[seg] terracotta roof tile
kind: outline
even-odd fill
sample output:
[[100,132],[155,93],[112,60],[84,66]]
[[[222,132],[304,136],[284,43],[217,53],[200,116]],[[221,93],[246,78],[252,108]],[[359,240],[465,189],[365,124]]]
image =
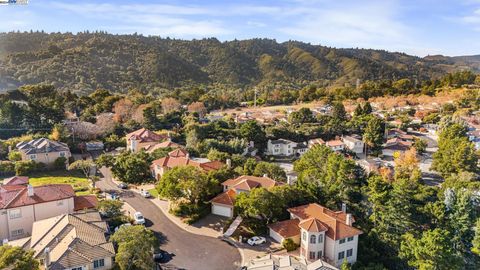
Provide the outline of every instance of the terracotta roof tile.
[[203,170],[209,172],[207,171],[217,170],[224,166],[224,163],[223,163],[219,161],[213,161],[202,163],[189,159],[185,157],[178,157],[166,156],[168,157],[161,158],[153,161],[153,166],[157,165],[163,167],[173,168],[179,166],[185,166],[189,165],[203,169]]
[[75,196],[74,199],[74,211],[79,211],[79,210],[96,208],[98,201],[95,195],[86,195],[84,196]]
[[166,135],[161,135],[147,129],[143,128],[139,129],[126,135],[127,140],[134,139],[138,140],[140,142],[159,142],[168,138],[168,136]]
[[5,208],[3,209],[18,207],[53,201],[61,200],[73,197],[76,195],[71,185],[65,184],[53,184],[49,185],[45,185],[41,186],[33,187],[34,191],[34,196],[28,196],[27,191],[27,186],[22,186],[22,188],[11,190],[7,190],[0,188],[0,208]]
[[281,221],[273,224],[268,225],[268,227],[283,237],[286,238],[292,237],[300,234],[300,230],[299,225],[300,221],[297,219],[290,219],[288,220]]
[[233,206],[235,201],[236,193],[234,190],[230,189],[225,192],[218,195],[209,202],[226,205]]
[[276,186],[282,185],[282,183],[276,181],[268,177],[259,177],[253,176],[243,175],[233,179],[229,179],[223,182],[222,185],[228,187],[226,188],[231,188],[236,186],[245,181],[249,181],[250,183],[254,182],[258,183],[261,187],[268,188],[270,188]]
[[16,176],[8,178],[7,178],[3,180],[3,185],[27,185],[29,182],[29,177],[25,176]]
[[320,232],[327,231],[328,229],[328,227],[319,220],[315,218],[309,218],[309,219],[301,221],[299,224],[299,227],[304,229],[310,232]]

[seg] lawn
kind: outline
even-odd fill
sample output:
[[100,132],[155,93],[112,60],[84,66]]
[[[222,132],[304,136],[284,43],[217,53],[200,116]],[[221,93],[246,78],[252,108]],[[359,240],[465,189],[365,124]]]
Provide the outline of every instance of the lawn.
[[153,197],[157,198],[158,196],[158,192],[156,188],[154,188],[147,191],[153,196],[151,197]]
[[29,181],[31,185],[36,186],[44,185],[49,184],[71,184],[77,195],[85,195],[90,194],[90,182],[81,172],[77,171],[47,171],[45,172],[35,173],[29,176],[30,177]]

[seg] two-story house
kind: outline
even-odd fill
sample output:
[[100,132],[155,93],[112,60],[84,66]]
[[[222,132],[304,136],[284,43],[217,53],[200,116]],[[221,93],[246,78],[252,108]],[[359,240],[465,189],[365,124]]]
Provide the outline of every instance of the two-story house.
[[243,193],[249,193],[252,189],[261,187],[266,188],[271,188],[282,184],[266,176],[260,177],[243,175],[236,178],[227,180],[222,183],[223,189],[224,192],[220,194],[211,200],[212,207],[211,212],[216,215],[229,217],[233,217],[234,211],[235,198],[238,194]]
[[31,160],[37,162],[42,163],[48,166],[53,165],[56,159],[60,157],[66,158],[67,160],[71,157],[71,153],[69,148],[67,144],[47,139],[48,138],[40,138],[29,141],[21,142],[16,145],[16,147],[21,154],[22,160],[27,161]]
[[33,250],[35,259],[40,260],[44,269],[55,270],[61,270],[65,269],[74,270],[105,270],[112,269],[114,264],[113,259],[115,255],[114,247],[112,243],[107,241],[106,235],[107,231],[107,224],[101,218],[98,212],[94,211],[89,211],[73,214],[65,214],[34,222],[31,236],[13,241],[7,244],[21,247],[25,249]]
[[167,139],[169,135],[161,135],[147,129],[143,128],[137,130],[126,135],[126,149],[132,152],[137,152],[143,149],[147,149]]
[[359,154],[364,152],[364,143],[360,138],[353,136],[343,136],[342,139],[343,143],[344,143],[346,148],[357,154]]
[[189,154],[186,150],[180,148],[169,152],[167,156],[153,161],[150,167],[150,170],[153,177],[159,180],[166,171],[178,166],[186,166],[188,165],[200,168],[201,169],[206,172],[222,168],[225,164],[220,161],[213,161],[202,159],[195,159],[191,158]]
[[328,146],[332,151],[336,152],[340,152],[344,150],[345,148],[345,144],[340,140],[331,140],[326,142],[326,146]]
[[347,214],[346,211],[334,211],[314,203],[288,209],[291,219],[279,222],[269,225],[270,236],[281,244],[287,237],[300,245],[300,256],[309,261],[324,260],[338,267],[346,260],[350,263],[355,263],[357,259],[358,243],[358,236],[363,232],[352,226],[354,219],[351,214]]
[[0,187],[0,240],[7,239],[16,239],[25,237],[31,235],[32,229],[32,224],[36,221],[53,217],[59,215],[73,213],[74,211],[86,208],[94,208],[97,202],[95,196],[86,196],[76,197],[72,186],[67,184],[56,184],[33,187],[27,184],[16,185],[10,184],[5,184]]
[[307,144],[305,143],[298,143],[285,139],[279,139],[277,140],[268,140],[267,145],[267,149],[266,153],[267,155],[278,156],[298,156],[296,157],[303,155],[308,149]]

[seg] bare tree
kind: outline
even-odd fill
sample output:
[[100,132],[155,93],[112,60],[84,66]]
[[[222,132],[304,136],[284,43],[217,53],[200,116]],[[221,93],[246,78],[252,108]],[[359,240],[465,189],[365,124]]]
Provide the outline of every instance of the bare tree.
[[115,103],[113,108],[114,116],[114,120],[121,123],[125,122],[131,119],[131,117],[135,110],[135,106],[133,102],[130,100],[125,98],[120,100]]
[[96,124],[102,134],[103,135],[111,133],[114,131],[115,124],[113,114],[109,113],[102,113],[96,117]]

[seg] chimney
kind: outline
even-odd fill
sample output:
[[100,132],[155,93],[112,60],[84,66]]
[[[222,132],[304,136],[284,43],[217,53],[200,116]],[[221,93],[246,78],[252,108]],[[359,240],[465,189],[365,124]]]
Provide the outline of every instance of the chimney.
[[188,152],[186,155],[186,159],[189,160],[190,158],[190,154]]
[[263,177],[266,177],[264,178],[268,177],[268,174],[263,174]]
[[44,265],[46,270],[50,269],[49,268],[50,262],[50,250],[47,246],[44,251]]
[[342,203],[342,208],[341,208],[343,213],[346,213],[346,207],[347,209],[346,203]]
[[27,195],[30,197],[34,196],[34,190],[33,186],[29,184],[28,186],[27,184]]
[[346,217],[346,225],[352,226],[353,221],[352,216],[352,214],[347,214]]
[[226,164],[228,168],[231,168],[231,159],[226,159]]

